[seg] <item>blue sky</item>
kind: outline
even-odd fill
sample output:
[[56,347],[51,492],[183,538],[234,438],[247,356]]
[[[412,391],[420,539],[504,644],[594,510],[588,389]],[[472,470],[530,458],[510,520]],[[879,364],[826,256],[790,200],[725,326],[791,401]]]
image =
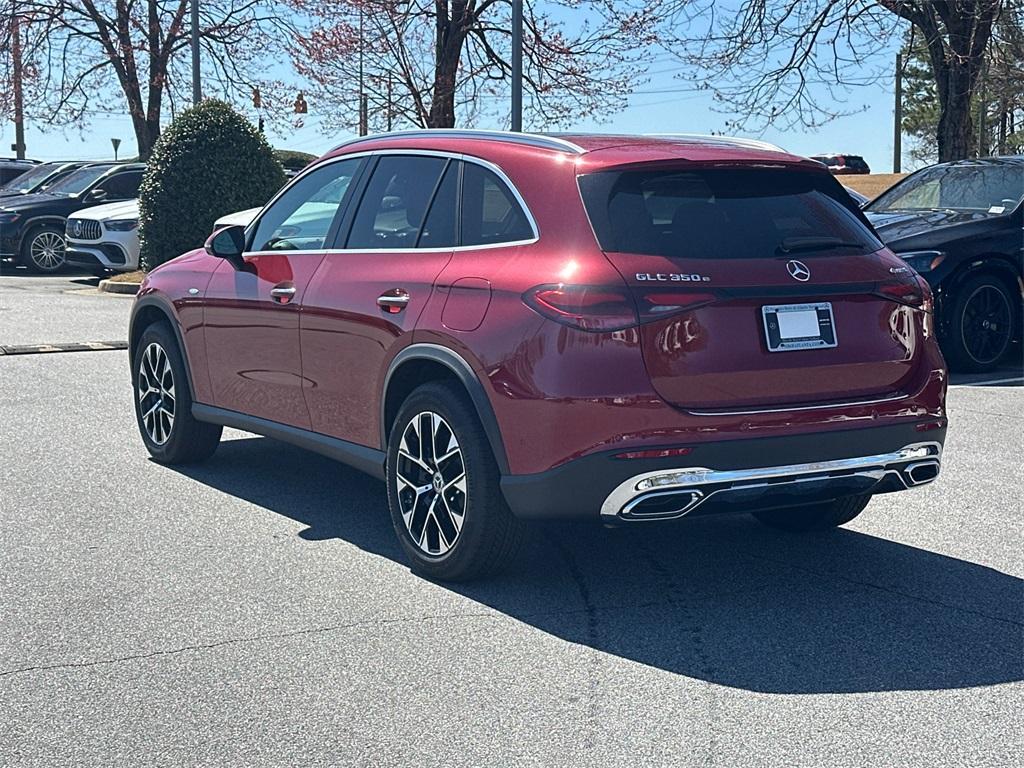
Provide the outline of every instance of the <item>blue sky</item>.
[[[876,173],[892,171],[893,84],[890,80],[850,90],[848,106],[865,108],[855,114],[837,119],[817,129],[773,129],[743,134],[770,141],[798,154],[806,155],[836,151],[862,155]],[[624,109],[601,123],[584,120],[571,128],[606,132],[657,133],[677,132],[692,133],[722,132],[730,116],[713,111],[711,95],[703,91],[686,91],[687,82],[678,79],[679,68],[662,55],[653,59],[648,73],[649,81],[638,87],[639,92],[630,97]],[[37,125],[27,125],[26,140],[29,157],[47,160],[69,158],[108,159],[113,157],[110,138],[121,138],[120,157],[135,155],[135,142],[130,120],[118,112],[123,102],[112,101],[105,109],[91,114],[87,125],[83,129],[41,131]],[[307,125],[283,137],[272,134],[268,137],[275,146],[320,154],[346,138],[348,134],[324,135],[319,127],[322,121],[330,123],[332,115],[318,112],[314,95],[307,93],[310,109]],[[5,123],[0,137],[5,155],[13,140],[13,124]],[[496,129],[508,127],[497,123],[482,123],[473,127]],[[909,141],[904,137],[904,170],[908,170],[909,160],[906,151]],[[287,73],[272,72],[273,78]]]

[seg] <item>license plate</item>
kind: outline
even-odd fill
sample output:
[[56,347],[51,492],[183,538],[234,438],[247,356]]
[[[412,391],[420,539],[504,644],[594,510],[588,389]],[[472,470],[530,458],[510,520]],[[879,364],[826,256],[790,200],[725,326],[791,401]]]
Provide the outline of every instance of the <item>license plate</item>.
[[762,314],[768,350],[774,352],[836,347],[837,340],[831,303],[827,302],[816,303],[763,306]]

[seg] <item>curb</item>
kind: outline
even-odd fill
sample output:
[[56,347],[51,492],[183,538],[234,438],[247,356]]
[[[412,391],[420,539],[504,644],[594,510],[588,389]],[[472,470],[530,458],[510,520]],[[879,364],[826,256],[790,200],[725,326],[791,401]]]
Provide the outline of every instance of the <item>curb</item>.
[[115,294],[132,295],[137,294],[141,283],[121,282],[114,282],[108,279],[104,279],[99,282],[98,287],[98,291]]

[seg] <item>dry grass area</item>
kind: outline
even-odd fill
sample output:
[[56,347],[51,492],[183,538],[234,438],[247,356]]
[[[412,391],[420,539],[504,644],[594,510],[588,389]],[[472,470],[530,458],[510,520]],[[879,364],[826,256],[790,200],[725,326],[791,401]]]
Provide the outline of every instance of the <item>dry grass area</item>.
[[841,183],[863,194],[872,199],[876,197],[908,174],[904,173],[890,173],[888,174],[842,175],[836,177]]
[[141,283],[146,274],[143,270],[133,271],[134,272],[118,273],[107,278],[110,282],[125,283]]

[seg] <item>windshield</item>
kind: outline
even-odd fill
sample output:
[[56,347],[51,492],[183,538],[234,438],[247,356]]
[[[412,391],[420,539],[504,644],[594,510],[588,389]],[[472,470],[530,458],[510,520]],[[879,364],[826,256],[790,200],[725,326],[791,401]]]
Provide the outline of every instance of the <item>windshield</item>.
[[891,212],[945,210],[983,212],[998,215],[1013,210],[1024,197],[1024,165],[1010,164],[979,163],[938,166],[918,172],[896,187],[882,195],[866,208],[873,212]]
[[603,250],[665,256],[669,258],[777,258],[781,253],[799,250],[805,254],[852,249],[871,253],[883,247],[851,210],[828,192],[833,180],[824,175],[763,169],[715,170],[606,171],[580,177],[580,185],[587,211]]
[[30,192],[56,170],[57,166],[45,164],[37,166],[0,187],[0,191],[24,193]]
[[79,194],[85,190],[99,178],[113,167],[111,164],[102,166],[90,166],[76,170],[47,188],[46,193],[65,196],[71,196]]

